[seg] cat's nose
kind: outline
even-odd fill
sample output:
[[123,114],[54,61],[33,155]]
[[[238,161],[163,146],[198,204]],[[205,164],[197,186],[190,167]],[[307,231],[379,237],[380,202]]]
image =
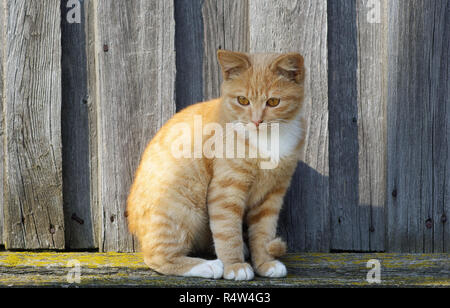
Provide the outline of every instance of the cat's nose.
[[264,120],[253,121],[252,119],[252,121],[255,125],[256,127],[260,127],[259,126],[263,121]]

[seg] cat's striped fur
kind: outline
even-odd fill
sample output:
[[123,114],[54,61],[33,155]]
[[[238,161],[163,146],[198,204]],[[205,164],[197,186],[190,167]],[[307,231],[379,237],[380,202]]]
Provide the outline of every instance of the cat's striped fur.
[[[286,245],[276,235],[277,221],[284,197],[299,159],[304,140],[305,122],[302,118],[305,70],[302,57],[298,54],[248,54],[219,51],[218,56],[224,75],[221,98],[191,106],[178,113],[164,125],[147,147],[136,174],[127,203],[129,227],[139,240],[146,264],[162,274],[243,280],[253,279],[253,269],[259,276],[278,277],[286,275],[286,267],[275,259],[285,253]],[[171,152],[172,143],[180,134],[172,128],[178,123],[187,123],[194,130],[194,116],[201,116],[203,124],[218,123],[225,128],[226,123],[249,123],[257,121],[280,124],[280,157],[278,168],[266,170],[260,168],[260,159],[240,158],[174,158]],[[252,265],[246,263],[244,258],[243,223],[247,224]],[[188,256],[204,250],[214,251],[219,260],[211,261]],[[281,104],[276,107],[268,107],[265,102],[272,97],[280,98]],[[248,106],[241,105],[236,101],[238,96],[246,97],[252,103]]]

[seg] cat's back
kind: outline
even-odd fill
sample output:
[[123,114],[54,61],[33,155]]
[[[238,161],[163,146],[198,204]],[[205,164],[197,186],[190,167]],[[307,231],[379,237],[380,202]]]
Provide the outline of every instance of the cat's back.
[[216,118],[217,114],[220,104],[220,99],[215,99],[209,101],[196,103],[183,109],[179,112],[174,115],[171,121],[193,121],[195,116],[197,115],[201,116],[207,120],[210,120],[210,118]]
[[[192,130],[194,129],[194,124],[195,120],[201,117],[203,123],[213,122],[217,120],[217,115],[220,103],[220,99],[213,99],[215,100],[197,103],[187,107],[178,112],[170,119],[165,123],[150,142],[147,147],[142,158],[144,159],[151,154],[150,152],[155,149],[160,150],[170,150],[170,146],[176,137],[180,135],[180,129],[184,125]],[[163,145],[163,148],[159,147]]]

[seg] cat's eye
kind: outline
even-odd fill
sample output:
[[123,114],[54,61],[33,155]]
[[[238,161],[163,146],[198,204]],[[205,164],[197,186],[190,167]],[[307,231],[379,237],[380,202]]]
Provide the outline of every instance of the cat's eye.
[[276,98],[271,98],[267,101],[267,105],[270,107],[277,107],[280,103],[280,99]]
[[240,95],[237,99],[239,103],[240,104],[244,106],[248,106],[250,103],[250,101],[245,97],[241,96]]

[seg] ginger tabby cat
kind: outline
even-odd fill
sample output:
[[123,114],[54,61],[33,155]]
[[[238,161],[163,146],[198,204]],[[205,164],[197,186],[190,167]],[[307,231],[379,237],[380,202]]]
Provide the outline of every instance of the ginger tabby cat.
[[[218,50],[218,56],[224,79],[221,98],[191,106],[178,113],[162,127],[145,150],[127,201],[129,229],[139,240],[145,263],[157,272],[168,275],[239,280],[252,280],[255,272],[262,277],[282,277],[287,275],[286,267],[276,259],[285,253],[286,244],[276,236],[277,222],[283,199],[299,160],[306,130],[303,112],[305,70],[303,57],[299,53],[279,54],[249,54]],[[277,123],[279,127],[278,165],[270,170],[261,168],[261,157],[232,158],[195,156],[193,147],[187,149],[191,157],[173,157],[174,141],[181,135],[174,127],[181,123],[190,130],[192,144],[196,129],[195,118],[200,118],[203,124],[216,123],[225,129],[227,123],[240,123],[253,126],[257,131],[266,123]],[[244,254],[243,223],[248,226],[248,239],[252,265],[246,263]],[[194,253],[213,249],[216,253],[218,260],[208,260],[192,257]],[[247,154],[252,144],[242,134],[236,139],[245,143]],[[201,131],[202,137],[210,136],[211,132]],[[223,141],[224,148],[230,144]],[[205,145],[205,137],[201,142]]]

